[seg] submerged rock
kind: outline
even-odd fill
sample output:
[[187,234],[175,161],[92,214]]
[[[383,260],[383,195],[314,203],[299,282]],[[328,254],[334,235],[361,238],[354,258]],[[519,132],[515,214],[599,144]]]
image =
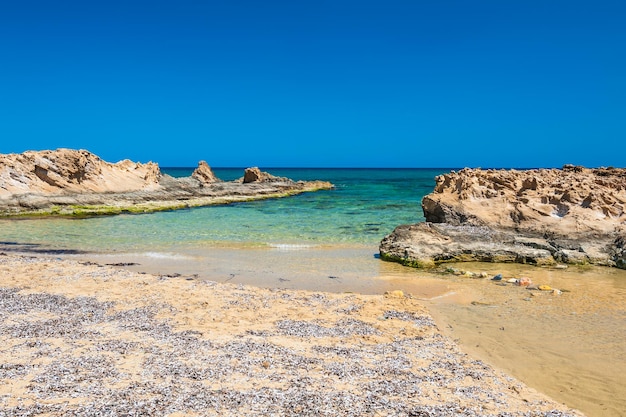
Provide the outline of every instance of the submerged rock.
[[436,177],[435,191],[423,198],[422,207],[426,222],[399,226],[380,242],[380,258],[416,267],[432,267],[443,262],[476,261],[489,262],[514,262],[538,265],[593,264],[626,268],[626,169],[608,168],[591,169],[566,165],[562,169],[498,170],[465,169]]

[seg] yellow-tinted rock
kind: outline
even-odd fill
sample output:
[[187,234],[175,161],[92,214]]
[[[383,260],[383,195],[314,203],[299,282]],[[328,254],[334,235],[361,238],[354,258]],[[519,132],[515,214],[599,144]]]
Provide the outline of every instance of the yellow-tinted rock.
[[392,298],[404,298],[405,296],[403,291],[401,290],[394,290],[392,291],[388,291],[384,293],[385,297]]

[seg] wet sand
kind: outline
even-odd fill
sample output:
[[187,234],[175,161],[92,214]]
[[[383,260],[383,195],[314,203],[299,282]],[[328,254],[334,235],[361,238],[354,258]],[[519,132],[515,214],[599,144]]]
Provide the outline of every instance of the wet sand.
[[499,368],[556,399],[581,410],[590,416],[624,416],[626,412],[626,312],[626,271],[596,267],[569,267],[567,271],[514,265],[465,264],[455,266],[468,270],[489,272],[490,277],[500,272],[506,277],[529,277],[538,284],[544,284],[566,291],[557,296],[547,291],[532,291],[513,285],[499,285],[490,280],[453,277],[448,278],[455,293],[445,297],[436,297],[424,302],[445,334],[453,338],[466,352]]
[[103,415],[187,416],[290,415],[360,416],[502,416],[583,416],[465,353],[441,333],[420,301],[400,293],[385,295],[338,294],[295,290],[265,289],[187,277],[143,274],[91,263],[42,257],[19,257],[2,254],[0,258],[0,299],[2,344],[0,354],[0,415],[90,416]]

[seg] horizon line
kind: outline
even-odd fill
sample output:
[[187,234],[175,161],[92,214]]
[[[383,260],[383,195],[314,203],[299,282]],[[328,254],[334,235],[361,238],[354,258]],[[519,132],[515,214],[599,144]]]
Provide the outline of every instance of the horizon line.
[[[566,165],[573,165],[571,164],[564,164],[559,167],[554,166],[548,167],[482,167],[478,166],[452,167],[371,167],[365,166],[343,167],[325,167],[321,166],[317,167],[307,166],[264,166],[260,165],[244,166],[213,166],[209,164],[211,169],[244,169],[255,167],[262,169],[313,169],[317,170],[322,169],[353,170],[353,169],[390,170],[398,169],[403,170],[421,169],[425,170],[429,169],[436,170],[459,170],[467,168],[472,169],[480,169],[487,170],[492,169],[496,170],[507,169],[528,170],[537,169],[561,169]],[[196,169],[198,166],[162,166],[159,164],[160,169]],[[608,168],[604,166],[593,167],[588,166],[583,167],[592,169],[597,168]]]

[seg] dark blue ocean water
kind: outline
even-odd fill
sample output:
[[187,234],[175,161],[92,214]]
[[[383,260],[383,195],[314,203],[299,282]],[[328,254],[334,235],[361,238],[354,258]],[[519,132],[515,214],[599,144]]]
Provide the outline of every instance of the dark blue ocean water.
[[[298,180],[327,180],[335,185],[335,190],[307,193],[293,197],[140,215],[126,215],[81,219],[0,220],[0,241],[39,244],[47,247],[105,252],[114,251],[145,251],[176,248],[185,249],[207,247],[278,247],[289,248],[335,245],[350,246],[375,245],[399,224],[422,221],[421,198],[433,190],[436,176],[450,170],[446,169],[262,169],[272,174]],[[213,170],[221,180],[230,181],[243,176],[243,169],[217,168]],[[191,174],[193,168],[162,168],[164,173],[174,176],[186,176]]]

